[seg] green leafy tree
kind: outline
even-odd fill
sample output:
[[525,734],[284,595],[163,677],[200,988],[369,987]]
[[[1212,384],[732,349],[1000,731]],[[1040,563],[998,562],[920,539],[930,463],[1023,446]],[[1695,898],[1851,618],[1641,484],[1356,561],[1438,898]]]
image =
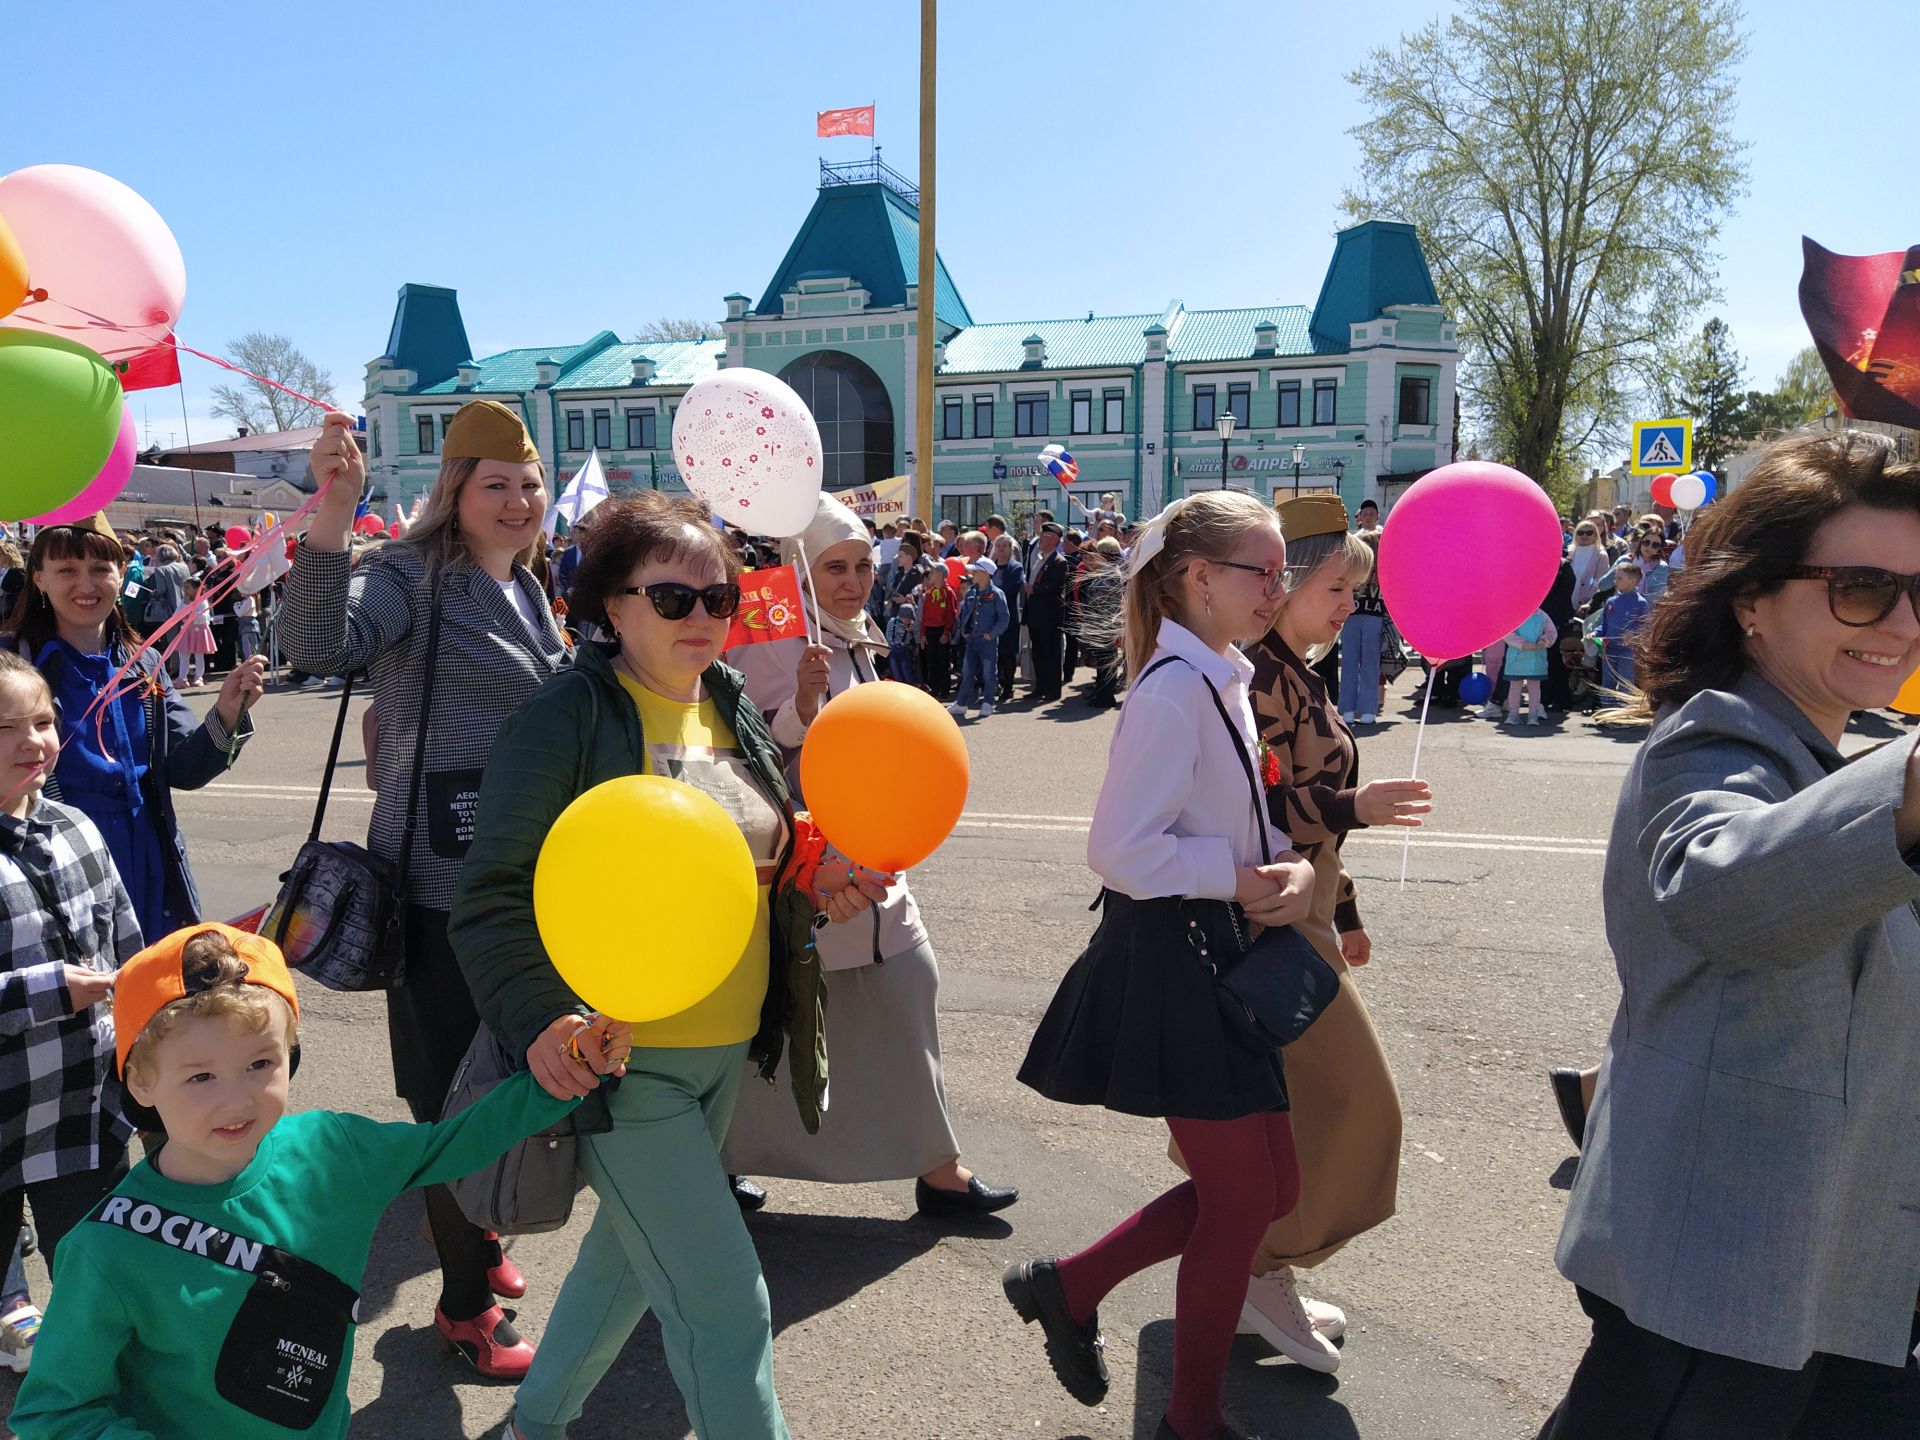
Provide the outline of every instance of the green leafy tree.
[[1747,396],[1741,389],[1744,365],[1733,345],[1731,329],[1717,316],[1706,323],[1701,332],[1683,352],[1662,387],[1662,400],[1667,414],[1694,419],[1693,462],[1697,468],[1718,472],[1734,449],[1753,434]]
[[1362,152],[1358,184],[1343,200],[1350,217],[1397,217],[1418,227],[1444,303],[1462,324],[1462,390],[1493,450],[1541,482],[1572,480],[1588,444],[1619,439],[1611,429],[1650,374],[1671,317],[1696,313],[1714,294],[1713,235],[1745,183],[1744,147],[1732,137],[1736,64],[1745,51],[1736,0],[1466,0],[1457,16],[1404,35],[1396,47],[1377,49],[1352,76],[1372,116],[1354,131]]
[[1790,428],[1818,420],[1839,406],[1826,369],[1815,348],[1810,345],[1796,353],[1781,376],[1772,397],[1775,412],[1782,418],[1778,428]]

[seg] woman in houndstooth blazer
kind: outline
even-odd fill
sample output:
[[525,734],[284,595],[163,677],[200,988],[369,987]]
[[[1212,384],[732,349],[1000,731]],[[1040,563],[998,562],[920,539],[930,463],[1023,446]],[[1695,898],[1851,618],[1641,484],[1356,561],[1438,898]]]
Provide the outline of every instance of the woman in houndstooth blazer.
[[[441,471],[421,516],[405,537],[354,568],[347,553],[349,528],[365,482],[365,465],[345,416],[331,414],[310,463],[326,491],[288,578],[282,624],[287,652],[297,667],[320,676],[371,672],[382,735],[373,764],[377,795],[368,844],[375,855],[398,860],[428,667],[437,666],[408,876],[405,981],[387,995],[396,1090],[419,1121],[438,1118],[451,1077],[480,1023],[447,939],[448,910],[471,835],[473,807],[495,736],[510,713],[567,662],[568,649],[528,562],[542,547],[547,494],[543,467],[518,415],[499,403],[478,400],[460,410],[446,431]],[[482,1374],[503,1379],[523,1376],[534,1351],[509,1325],[493,1296],[518,1297],[526,1284],[493,1237],[467,1222],[444,1185],[426,1189],[426,1208],[444,1279],[434,1321],[442,1336]],[[426,653],[430,606],[438,594],[438,654]]]

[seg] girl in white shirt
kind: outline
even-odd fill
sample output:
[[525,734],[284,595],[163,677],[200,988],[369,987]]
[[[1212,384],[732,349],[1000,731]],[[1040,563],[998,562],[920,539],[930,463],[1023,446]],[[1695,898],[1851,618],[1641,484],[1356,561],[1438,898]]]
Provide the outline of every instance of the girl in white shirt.
[[1173,503],[1155,519],[1135,546],[1126,590],[1125,642],[1132,683],[1122,708],[1089,838],[1088,862],[1104,883],[1099,930],[1062,983],[1032,1042],[1019,1079],[1053,1099],[1166,1119],[1192,1175],[1076,1256],[1015,1263],[1002,1283],[1022,1319],[1041,1321],[1055,1374],[1077,1399],[1097,1406],[1108,1389],[1096,1306],[1121,1280],[1178,1255],[1174,1386],[1160,1440],[1211,1440],[1228,1435],[1220,1410],[1221,1381],[1246,1292],[1248,1269],[1267,1224],[1292,1210],[1300,1184],[1278,1053],[1236,1041],[1221,1015],[1215,980],[1189,939],[1193,914],[1183,900],[1233,900],[1258,925],[1289,925],[1307,916],[1313,881],[1311,867],[1272,824],[1251,776],[1260,772],[1256,727],[1246,688],[1254,668],[1234,643],[1265,633],[1282,598],[1286,548],[1276,514],[1248,494],[1210,490]]

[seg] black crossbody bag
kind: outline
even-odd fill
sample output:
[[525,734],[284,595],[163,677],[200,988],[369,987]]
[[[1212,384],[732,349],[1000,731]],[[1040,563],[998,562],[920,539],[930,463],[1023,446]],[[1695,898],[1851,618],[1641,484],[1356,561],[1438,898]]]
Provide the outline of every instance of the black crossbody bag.
[[431,590],[427,643],[428,661],[398,860],[390,863],[355,842],[320,840],[353,686],[351,675],[342,693],[311,831],[289,870],[282,875],[282,888],[260,926],[260,933],[281,947],[289,966],[339,992],[395,989],[405,981],[404,906],[438,662],[440,580],[436,577]]
[[[1339,994],[1339,975],[1294,926],[1267,926],[1249,941],[1251,927],[1240,904],[1233,901],[1184,897],[1178,901],[1189,947],[1213,976],[1221,1012],[1234,1036],[1251,1049],[1278,1049],[1298,1040]],[[1247,779],[1264,865],[1273,861],[1260,787],[1245,746],[1211,680],[1201,676]],[[1179,657],[1169,657],[1148,668],[1145,675]]]

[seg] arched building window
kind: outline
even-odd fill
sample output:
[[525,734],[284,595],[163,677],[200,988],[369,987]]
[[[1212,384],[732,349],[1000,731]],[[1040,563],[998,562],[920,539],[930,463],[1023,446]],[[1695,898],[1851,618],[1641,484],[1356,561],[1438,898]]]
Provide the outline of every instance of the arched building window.
[[823,488],[829,491],[879,483],[894,474],[895,454],[894,421],[890,398],[876,372],[859,360],[842,352],[822,351],[805,356],[780,372],[780,378],[792,387],[812,412],[821,434],[824,465]]

